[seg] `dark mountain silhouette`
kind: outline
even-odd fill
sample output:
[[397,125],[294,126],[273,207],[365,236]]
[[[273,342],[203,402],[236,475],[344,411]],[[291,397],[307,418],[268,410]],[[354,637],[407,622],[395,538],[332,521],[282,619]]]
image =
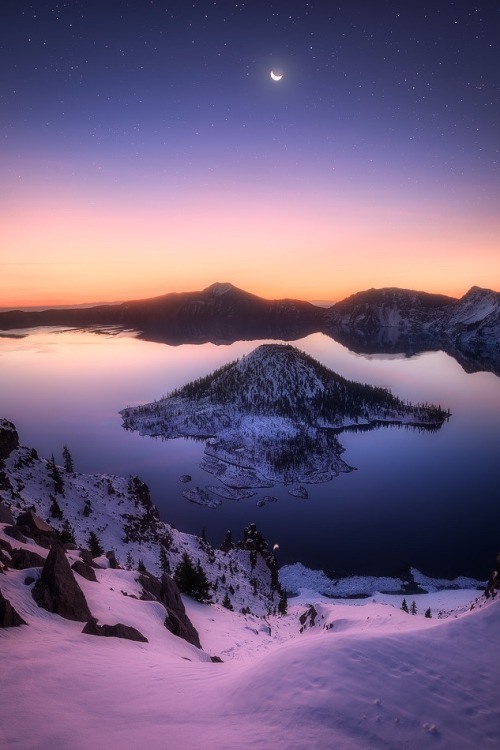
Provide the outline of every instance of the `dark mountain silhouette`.
[[216,283],[201,291],[168,294],[149,299],[129,301],[114,305],[34,311],[17,310],[0,313],[0,330],[10,331],[41,326],[56,326],[98,329],[107,326],[135,330],[142,339],[176,345],[186,343],[205,343],[228,344],[238,340],[270,339],[295,341],[312,333],[323,332],[358,353],[404,353],[409,356],[418,352],[442,350],[453,356],[467,372],[485,370],[500,375],[500,293],[474,286],[460,299],[418,291],[396,288],[372,289],[355,294],[325,309],[307,302],[293,299],[268,300],[239,289],[228,283]]
[[294,340],[320,330],[325,311],[309,303],[291,299],[267,300],[239,289],[228,283],[216,283],[201,291],[178,293],[171,293],[150,299],[129,301],[116,305],[103,305],[82,309],[56,309],[34,312],[15,311],[0,313],[0,330],[15,329],[49,325],[86,327],[91,326],[120,326],[138,330],[143,339],[172,344],[191,343],[231,343],[237,340],[247,340],[263,338]]

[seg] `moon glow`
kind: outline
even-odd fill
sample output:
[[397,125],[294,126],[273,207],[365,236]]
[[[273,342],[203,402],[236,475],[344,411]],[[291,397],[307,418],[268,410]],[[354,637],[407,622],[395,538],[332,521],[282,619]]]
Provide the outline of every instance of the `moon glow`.
[[270,73],[270,75],[273,81],[280,81],[283,77],[283,73],[276,73],[272,70]]

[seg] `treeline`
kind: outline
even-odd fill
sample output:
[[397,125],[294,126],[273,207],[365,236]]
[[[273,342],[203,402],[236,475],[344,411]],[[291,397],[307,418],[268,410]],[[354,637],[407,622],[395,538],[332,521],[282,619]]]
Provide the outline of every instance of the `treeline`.
[[294,435],[274,442],[266,447],[265,459],[274,470],[285,477],[285,481],[293,481],[297,472],[305,471],[305,466],[311,464],[311,457],[317,455],[339,457],[344,450],[335,434],[331,431],[311,431],[301,430]]
[[[168,421],[181,415],[176,411],[171,399],[179,398],[234,410],[246,414],[284,417],[310,425],[324,424],[340,426],[345,418],[351,421],[380,419],[395,420],[410,416],[420,423],[431,424],[442,423],[451,413],[434,404],[418,404],[414,406],[391,393],[388,389],[349,380],[330,370],[310,356],[292,346],[264,345],[247,357],[230,363],[171,392],[168,397],[158,402],[133,408],[131,414],[146,417],[157,417],[165,408]],[[202,428],[204,418],[200,417],[198,427]],[[123,423],[128,427],[128,421],[126,416]],[[188,420],[193,421],[194,416],[192,412]]]

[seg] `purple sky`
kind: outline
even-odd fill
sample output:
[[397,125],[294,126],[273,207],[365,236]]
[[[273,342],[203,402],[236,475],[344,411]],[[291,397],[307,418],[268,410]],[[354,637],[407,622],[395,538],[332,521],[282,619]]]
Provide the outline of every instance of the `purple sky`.
[[[473,284],[500,289],[499,235],[500,8],[496,3],[440,2],[411,4],[399,2],[306,3],[152,2],[32,2],[6,0],[0,32],[0,146],[1,297],[4,303],[73,302],[124,298],[206,286],[215,280],[228,281],[265,295],[334,299],[370,286],[407,286],[459,295]],[[284,72],[280,82],[270,80],[273,67]]]

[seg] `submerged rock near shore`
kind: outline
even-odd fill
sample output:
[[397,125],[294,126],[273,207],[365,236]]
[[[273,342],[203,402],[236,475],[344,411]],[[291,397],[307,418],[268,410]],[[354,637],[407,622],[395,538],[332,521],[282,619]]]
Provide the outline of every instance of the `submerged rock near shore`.
[[193,437],[207,439],[202,467],[226,486],[234,489],[272,487],[276,482],[294,485],[328,481],[340,473],[353,470],[340,458],[344,450],[336,435],[343,429],[389,423],[413,425],[429,429],[438,429],[450,415],[440,407],[428,404],[411,405],[394,396],[389,390],[347,380],[291,345],[267,344],[258,347],[250,354],[184,386],[158,401],[121,411],[124,427],[148,435],[168,438]]

